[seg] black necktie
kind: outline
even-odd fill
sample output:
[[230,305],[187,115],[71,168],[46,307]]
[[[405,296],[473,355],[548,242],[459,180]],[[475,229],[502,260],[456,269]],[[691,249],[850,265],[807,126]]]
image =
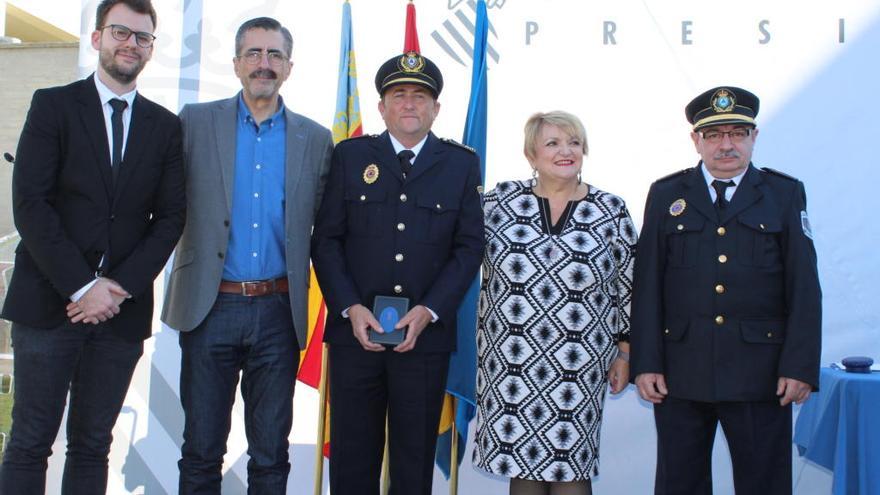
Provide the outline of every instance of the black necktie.
[[411,160],[416,154],[411,150],[407,149],[400,151],[397,155],[400,162],[401,171],[404,179],[411,170],[412,166]]
[[114,183],[118,174],[118,167],[122,159],[123,135],[123,123],[122,119],[123,113],[127,106],[127,101],[120,99],[111,99],[109,102],[113,110],[111,118],[113,143],[111,162],[112,171]]
[[732,187],[735,185],[733,181],[729,181],[713,180],[712,185],[716,192],[717,196],[715,204],[716,208],[720,210],[726,208],[728,203],[725,192],[728,187]]

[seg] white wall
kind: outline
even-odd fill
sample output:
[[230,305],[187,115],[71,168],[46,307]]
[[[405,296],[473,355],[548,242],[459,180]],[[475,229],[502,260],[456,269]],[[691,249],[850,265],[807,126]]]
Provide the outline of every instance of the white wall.
[[[521,154],[522,126],[528,115],[539,110],[564,109],[578,114],[586,123],[591,151],[583,176],[588,182],[626,198],[639,225],[648,185],[656,178],[696,163],[682,108],[695,94],[718,84],[738,85],[752,90],[762,98],[755,163],[783,170],[806,181],[825,299],[823,364],[854,353],[880,357],[874,283],[880,276],[880,259],[872,253],[880,231],[872,222],[878,206],[875,142],[880,128],[873,111],[880,82],[875,56],[880,45],[880,0],[817,0],[809,3],[748,0],[730,3],[649,0],[612,2],[493,0],[488,13],[495,30],[488,39],[501,58],[490,63],[489,92],[488,187],[503,179],[527,177],[529,169]],[[213,0],[155,0],[160,19],[156,52],[140,81],[140,90],[174,110],[183,102],[231,97],[240,87],[231,69],[234,31],[243,20],[260,15],[274,16],[294,31],[294,70],[282,93],[288,106],[329,126],[334,112],[342,1],[257,1],[238,4]],[[111,493],[174,493],[182,419],[177,397],[179,353],[174,332],[157,325],[116,429],[111,462]],[[594,487],[599,494],[651,493],[656,440],[651,413],[631,387],[622,397],[608,400],[603,431],[601,473]],[[421,51],[441,66],[446,82],[436,134],[459,139],[462,135],[471,70],[442,50],[431,34],[444,38],[467,65],[469,58],[444,25],[452,25],[470,42],[472,38],[457,17],[475,18],[467,0],[417,0]],[[355,44],[365,133],[382,131],[372,79],[379,64],[403,48],[404,0],[352,0]],[[296,423],[291,438],[294,467],[288,493],[311,494],[316,398],[314,391],[300,385],[295,402]],[[246,459],[242,429],[237,426],[230,437],[225,493],[242,493]],[[830,474],[795,460],[796,494],[829,493]],[[468,461],[462,468],[460,494],[504,494],[506,484],[473,471]],[[733,493],[729,460],[721,434],[714,457],[716,494]],[[83,0],[83,37],[89,33],[96,0]],[[94,68],[94,54],[84,45],[79,69],[86,74]],[[606,22],[614,22],[616,44],[602,43]],[[51,481],[57,486],[62,458],[54,456]],[[447,487],[438,473],[434,493],[446,493]],[[198,21],[202,26],[202,36],[193,35]],[[63,453],[63,441],[54,451]]]

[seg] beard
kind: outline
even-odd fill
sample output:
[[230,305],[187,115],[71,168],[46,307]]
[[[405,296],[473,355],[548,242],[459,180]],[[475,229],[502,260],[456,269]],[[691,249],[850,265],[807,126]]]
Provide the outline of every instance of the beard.
[[99,62],[101,66],[108,75],[118,82],[124,84],[129,84],[135,80],[146,64],[144,57],[140,53],[128,51],[139,59],[133,66],[127,67],[116,62],[115,58],[115,54],[123,50],[122,49],[112,50],[108,48],[101,48],[99,55]]

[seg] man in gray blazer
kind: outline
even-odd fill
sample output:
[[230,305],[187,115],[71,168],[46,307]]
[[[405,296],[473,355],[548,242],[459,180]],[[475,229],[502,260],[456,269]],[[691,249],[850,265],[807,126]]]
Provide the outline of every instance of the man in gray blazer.
[[291,72],[292,35],[272,18],[256,18],[242,24],[236,35],[235,71],[244,89],[233,98],[183,107],[180,115],[184,131],[184,148],[189,216],[175,256],[161,320],[179,331],[182,356],[180,391],[185,418],[178,493],[220,493],[221,471],[237,383],[241,372],[249,455],[248,472],[249,493],[285,493],[288,473],[288,437],[292,423],[292,400],[300,350],[306,345],[310,232],[324,187],[332,149],[331,132],[286,108],[278,91]]

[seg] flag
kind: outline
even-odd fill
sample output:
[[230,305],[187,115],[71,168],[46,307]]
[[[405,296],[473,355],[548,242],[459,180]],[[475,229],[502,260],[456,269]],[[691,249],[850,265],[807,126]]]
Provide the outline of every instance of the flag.
[[413,52],[420,53],[420,50],[416,25],[416,16],[415,7],[412,0],[410,0],[406,9],[405,34],[404,46],[403,53]]
[[[463,460],[469,425],[476,412],[475,397],[476,365],[476,340],[474,334],[477,323],[477,309],[479,294],[479,275],[477,275],[470,286],[457,313],[457,350],[452,354],[447,380],[447,394],[445,398],[435,459],[436,463],[448,479],[450,471],[452,436],[451,426],[454,420],[459,439],[458,464]],[[480,157],[481,171],[481,184],[485,184],[487,125],[487,54],[488,24],[486,0],[478,0],[476,7],[476,20],[474,34],[473,61],[471,91],[463,139],[463,143],[475,149]]]
[[[334,144],[348,138],[361,135],[362,127],[357,86],[357,75],[353,42],[350,4],[347,0],[343,3],[336,108],[332,129],[332,133]],[[307,346],[301,357],[301,363],[297,378],[302,382],[314,388],[318,388],[323,364],[323,336],[327,309],[315,276],[313,268],[310,274],[309,307],[309,328]],[[329,411],[325,417],[324,455],[329,455]],[[329,389],[324,399],[329,403]]]

